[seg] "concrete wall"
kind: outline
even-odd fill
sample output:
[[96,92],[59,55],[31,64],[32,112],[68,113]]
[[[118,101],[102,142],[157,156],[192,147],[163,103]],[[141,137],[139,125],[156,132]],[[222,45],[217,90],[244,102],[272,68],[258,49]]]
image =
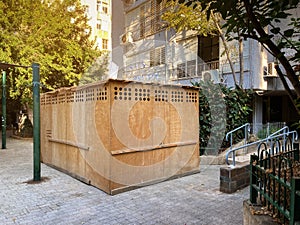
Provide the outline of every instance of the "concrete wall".
[[[252,123],[255,124],[262,124],[263,122],[263,98],[261,96],[255,95],[254,98],[254,106],[253,110]],[[253,129],[254,129],[253,132],[254,133],[256,134],[259,130],[259,129],[261,129],[256,126],[254,126]]]
[[112,3],[112,43],[111,62],[112,60],[110,67],[110,77],[115,78],[121,78],[123,73],[123,69],[124,65],[123,60],[123,54],[124,54],[122,45],[121,47],[120,44],[120,36],[124,33],[125,29],[125,21],[124,6],[122,0],[113,0]]

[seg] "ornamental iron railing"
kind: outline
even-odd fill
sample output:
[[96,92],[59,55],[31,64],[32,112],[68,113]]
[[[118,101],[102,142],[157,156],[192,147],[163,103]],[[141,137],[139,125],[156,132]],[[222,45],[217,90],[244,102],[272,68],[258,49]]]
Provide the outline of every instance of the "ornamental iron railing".
[[276,144],[270,146],[267,142],[262,142],[258,147],[257,154],[251,155],[250,164],[250,200],[253,205],[261,205],[266,212],[269,212],[283,224],[294,225],[297,221],[300,222],[300,173],[299,150],[299,143],[293,143],[292,138],[287,138],[284,142],[277,140]]

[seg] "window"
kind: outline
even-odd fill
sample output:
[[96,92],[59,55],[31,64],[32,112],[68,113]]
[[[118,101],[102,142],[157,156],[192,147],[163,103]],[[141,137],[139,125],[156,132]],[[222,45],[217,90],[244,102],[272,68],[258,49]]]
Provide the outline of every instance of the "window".
[[157,0],[151,0],[151,32],[152,34],[158,31],[161,27],[161,25],[157,22],[161,21],[161,19],[162,9],[164,8],[163,3],[163,1]]
[[155,62],[156,56],[155,58],[156,53],[155,49],[152,49],[150,52],[150,67],[155,66],[156,66],[156,60]]
[[90,14],[90,10],[89,5],[83,5],[84,11],[84,15],[88,17]]
[[102,21],[101,20],[97,20],[97,29],[100,30],[102,29]]
[[182,64],[178,64],[177,67],[177,77],[180,78],[186,77],[185,76],[185,63],[180,63]]
[[192,77],[196,76],[196,60],[190,60],[192,61],[187,61],[187,76]]
[[196,76],[196,60],[190,60],[192,61],[188,61],[177,65],[177,77],[180,78],[188,77],[192,77]]
[[145,6],[142,6],[140,9],[140,16],[139,14],[140,20],[140,38],[143,38],[145,35]]
[[100,12],[101,10],[101,4],[102,6],[101,1],[97,1],[97,11]]
[[161,47],[163,48],[160,48],[160,60],[161,64],[165,64],[166,62],[166,56],[165,47]]
[[105,14],[108,14],[108,3],[101,1],[98,0],[97,3],[97,11]]
[[150,64],[151,68],[153,66],[157,66],[163,64],[165,64],[165,47],[161,47],[153,49],[150,52]]
[[108,4],[107,3],[103,3],[102,8],[102,12],[106,14],[108,14]]
[[97,24],[96,26],[98,30],[109,31],[110,26],[109,21],[108,21],[104,19],[97,19]]
[[102,49],[108,49],[108,40],[106,39],[102,39]]
[[219,60],[219,38],[218,36],[214,37],[205,37],[199,36],[198,39],[198,55],[204,62],[208,62],[215,61]]

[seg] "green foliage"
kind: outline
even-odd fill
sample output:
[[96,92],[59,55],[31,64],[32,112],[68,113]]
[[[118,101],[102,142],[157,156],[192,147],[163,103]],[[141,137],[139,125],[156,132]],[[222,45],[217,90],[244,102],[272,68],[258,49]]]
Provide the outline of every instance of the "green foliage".
[[300,33],[300,18],[291,18],[291,22],[287,25],[291,28],[284,31],[284,36],[288,38],[281,38],[279,45],[283,47],[281,48],[290,48],[294,50],[295,50],[295,54],[290,60],[295,62],[298,63],[300,62],[300,40],[296,38],[292,38],[294,37],[292,36],[299,37]]
[[263,139],[267,137],[271,134],[279,130],[280,128],[277,127],[279,126],[272,126],[272,125],[268,128],[266,127],[261,129],[257,132],[257,136],[259,139]]
[[[42,1],[20,0],[4,0],[0,2],[0,61],[22,65],[30,66],[33,62],[38,62],[40,65],[41,82],[46,90],[58,88],[64,86],[70,86],[77,85],[83,73],[100,54],[100,52],[94,48],[94,43],[89,39],[91,30],[87,23],[88,19],[85,15],[85,9],[81,4],[79,0],[46,0]],[[32,73],[31,69],[17,68],[8,73],[8,87],[10,96],[16,99],[20,99],[24,104],[31,103],[31,87]]]
[[81,85],[90,83],[102,80],[107,77],[108,67],[107,68],[109,57],[108,51],[105,55],[104,53],[101,57],[98,57],[95,61],[83,75],[79,83]]
[[218,85],[214,85],[211,81],[202,81],[193,85],[200,87],[199,94],[199,117],[200,129],[199,133],[200,149],[200,154],[203,154],[206,147],[214,148],[216,146],[209,146],[209,142],[210,138],[214,139],[214,143],[223,138],[224,134],[221,132],[217,132],[223,130],[218,126],[223,126],[226,122],[226,118],[221,116],[214,112],[218,111],[220,112],[224,112],[224,103],[222,102],[223,98],[222,97],[222,93]]
[[27,116],[26,118],[23,122],[23,124],[21,124],[20,131],[15,134],[18,136],[22,136],[20,137],[28,138],[33,136],[33,126],[29,118]]
[[[223,140],[221,147],[227,147],[228,143],[224,140],[224,132],[221,132],[224,130],[228,132],[248,122],[250,115],[252,111],[251,104],[252,106],[252,91],[248,90],[236,89],[230,89],[223,85],[218,84],[214,84],[210,81],[202,81],[193,85],[200,87],[199,96],[199,111],[200,133],[199,137],[200,141],[200,154],[204,154],[204,150],[207,146],[210,139],[213,138],[213,142],[217,142],[217,140]],[[241,138],[243,134],[238,133],[233,137],[233,141],[236,142]],[[222,112],[225,111],[225,115],[226,116],[222,117]]]
[[[207,15],[209,17],[211,13],[218,13],[222,16],[228,37],[235,38],[231,33],[239,33],[242,37],[256,40],[262,44],[275,57],[276,57],[283,67],[286,73],[286,76],[290,81],[293,86],[298,97],[300,97],[300,89],[299,80],[295,73],[289,60],[284,53],[283,49],[288,48],[293,49],[295,53],[293,60],[299,62],[300,56],[300,48],[299,39],[293,39],[293,38],[299,30],[299,19],[296,14],[292,17],[290,13],[292,9],[296,9],[299,5],[300,0],[292,0],[288,1],[276,0],[255,1],[245,0],[197,0],[196,2],[200,2],[205,10],[208,6]],[[284,86],[289,94],[291,99],[293,98],[289,86]],[[282,26],[281,22],[285,23],[290,20],[289,26]],[[284,80],[284,76],[279,74],[281,79]],[[266,28],[270,28],[268,33]],[[194,2],[196,1],[184,1],[187,2]]]
[[[227,123],[226,132],[228,132],[248,122],[249,122],[249,117],[252,111],[252,98],[253,94],[251,90],[233,89],[227,88],[224,86],[222,86],[222,90],[225,96],[224,98],[225,98],[227,108],[226,113],[227,111]],[[243,138],[244,138],[244,132],[241,130],[240,132],[236,132],[233,137],[233,141],[236,142]],[[225,145],[225,143],[222,144]]]
[[[196,10],[201,8],[207,14],[207,18],[210,18],[212,14],[221,16],[223,22],[223,26],[226,30],[227,40],[238,39],[242,37],[245,39],[250,38],[255,40],[262,44],[263,47],[278,60],[286,74],[283,74],[281,67],[275,67],[282,82],[285,84],[287,78],[293,86],[297,98],[300,98],[300,82],[298,76],[293,68],[292,62],[299,64],[300,60],[300,42],[298,37],[300,29],[299,21],[300,21],[296,12],[291,15],[292,11],[299,7],[300,0],[291,0],[287,1],[277,0],[254,1],[248,0],[180,0],[179,3],[183,3],[187,6]],[[289,85],[284,85],[287,92],[295,107],[295,97]],[[294,56],[289,59],[285,53],[287,49],[292,49]],[[300,109],[296,107],[295,108],[300,115]],[[167,2],[172,2],[175,0],[167,0]],[[197,6],[201,3],[201,7]]]
[[[217,1],[209,0],[200,0],[202,7],[209,7],[210,11],[221,13],[222,18],[226,20],[225,26],[229,32],[233,31],[236,32],[238,28],[244,34],[249,35],[253,37],[256,35],[255,31],[257,27],[255,23],[257,21],[260,27],[265,27],[272,24],[274,25],[273,32],[274,30],[274,34],[278,34],[278,28],[275,24],[287,18],[290,14],[287,10],[296,8],[300,0],[293,0],[284,2],[280,0],[252,1],[246,0],[221,0]],[[256,18],[252,18],[253,15]],[[272,37],[272,34],[269,35]]]
[[184,4],[179,4],[180,0],[172,0],[166,4],[167,9],[161,18],[169,23],[169,27],[175,28],[178,33],[184,30],[195,30],[200,34],[204,36],[212,35],[216,35],[217,29],[214,23],[211,19],[207,20],[206,13],[206,9],[202,10],[200,3],[194,2],[188,6]]
[[[275,49],[270,46],[273,44],[280,49],[286,47],[293,48],[299,55],[299,40],[295,41],[291,38],[299,33],[299,18],[295,17],[296,15],[291,16],[290,10],[298,7],[300,0],[281,1],[281,0],[252,1],[246,0],[220,0],[216,1],[212,0],[199,0],[195,1],[187,0],[183,2],[187,5],[190,5],[190,2],[197,2],[201,4],[202,8],[206,10],[208,19],[211,13],[219,13],[224,20],[224,27],[226,30],[228,38],[239,38],[232,36],[232,33],[238,33],[245,38],[251,38],[257,40],[262,43],[266,44],[266,46],[270,48],[270,52],[276,57],[278,53],[276,53]],[[280,26],[280,22],[286,21],[286,20],[291,22],[285,27]],[[265,32],[266,26],[270,27],[269,32]],[[280,42],[276,41],[281,38]]]

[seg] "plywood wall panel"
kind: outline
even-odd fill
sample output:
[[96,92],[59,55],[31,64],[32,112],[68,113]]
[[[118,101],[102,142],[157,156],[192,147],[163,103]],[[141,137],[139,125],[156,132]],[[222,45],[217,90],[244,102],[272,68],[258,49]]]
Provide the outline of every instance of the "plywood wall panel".
[[176,86],[139,83],[116,80],[109,80],[104,82],[75,88],[63,88],[50,93],[46,93],[41,96],[41,136],[42,161],[61,169],[80,179],[97,187],[110,194],[167,179],[173,176],[179,176],[199,171],[199,154],[198,93],[198,89]]

